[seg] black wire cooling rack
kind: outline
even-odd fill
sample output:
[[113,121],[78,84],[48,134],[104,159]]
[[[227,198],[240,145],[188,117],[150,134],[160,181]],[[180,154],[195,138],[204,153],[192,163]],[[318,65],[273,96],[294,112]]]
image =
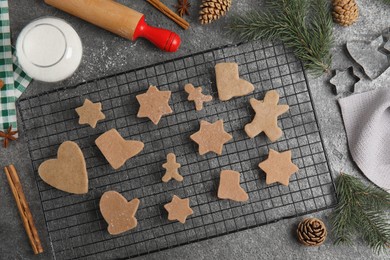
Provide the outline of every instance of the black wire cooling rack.
[[[305,74],[302,65],[284,45],[277,43],[252,42],[207,51],[177,59],[64,88],[21,99],[17,104],[22,120],[22,131],[26,137],[42,205],[53,254],[56,259],[107,259],[132,257],[214,237],[329,208],[335,204],[334,187]],[[89,192],[85,195],[71,195],[52,188],[43,182],[37,174],[38,166],[46,159],[55,157],[60,144],[68,139],[77,142],[83,151],[87,163],[89,178]],[[263,135],[250,140],[242,129],[255,115],[248,102],[251,97],[263,99],[265,92],[275,88],[281,96],[281,103],[290,105],[289,112],[280,117],[279,123],[285,135],[273,144]],[[119,236],[109,236],[98,206],[101,195],[108,190],[118,191],[129,200],[136,197],[140,199],[141,203],[137,213],[138,227]],[[125,139],[142,140],[145,144],[144,152],[129,160],[123,167],[116,171],[111,168],[93,142],[98,136],[111,128],[117,129]],[[216,91],[214,67],[217,62],[235,62],[239,64],[240,76],[256,85],[253,94],[223,102],[218,100]],[[223,118],[226,131],[233,135],[234,140],[226,144],[221,157],[214,154],[199,156],[197,145],[189,139],[190,135],[198,130],[201,118],[211,122]],[[135,96],[146,91],[151,84],[172,92],[171,103],[174,113],[164,117],[156,127],[150,120],[136,118],[139,106]],[[265,185],[265,174],[256,166],[267,157],[270,148],[280,151],[292,150],[293,162],[299,166],[299,173],[292,175],[289,187],[276,184]],[[219,174],[222,169],[231,169],[241,172],[241,185],[249,193],[249,202],[241,203],[218,199],[216,195],[219,181]],[[81,106],[85,98],[102,103],[106,119],[93,129],[85,125],[79,125],[75,108]],[[194,214],[183,224],[168,221],[163,205],[169,202],[174,194],[183,197],[189,198]],[[187,94],[183,89],[186,83],[204,87],[204,92],[213,95],[214,101],[206,103],[204,111],[196,112],[193,103],[187,101]],[[180,173],[185,177],[182,183],[172,181],[166,184],[161,181],[164,171],[162,166],[169,152],[174,152],[181,166]]]

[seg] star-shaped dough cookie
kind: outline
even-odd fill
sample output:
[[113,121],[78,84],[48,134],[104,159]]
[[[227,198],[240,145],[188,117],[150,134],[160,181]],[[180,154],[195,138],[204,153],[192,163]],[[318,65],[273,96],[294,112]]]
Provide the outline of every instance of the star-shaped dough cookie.
[[262,102],[253,98],[249,100],[252,107],[256,114],[252,122],[245,126],[245,131],[250,138],[252,138],[258,135],[263,131],[273,143],[275,141],[283,135],[282,130],[278,127],[277,122],[278,116],[279,116],[288,111],[289,107],[288,105],[278,105],[279,99],[279,95],[277,91],[273,90],[267,92]]
[[269,155],[267,159],[259,164],[259,168],[263,170],[266,174],[266,184],[270,184],[278,182],[288,187],[290,176],[298,171],[300,169],[296,165],[292,163],[291,158],[291,154],[292,156],[291,150],[280,153],[274,150],[270,149]]
[[177,220],[182,223],[184,224],[188,216],[193,214],[193,210],[190,208],[189,204],[189,200],[188,198],[184,199],[179,198],[178,196],[174,195],[172,201],[169,203],[164,205],[164,207],[168,212],[168,220]]
[[150,86],[146,93],[141,94],[136,96],[137,99],[140,105],[140,108],[138,112],[137,117],[142,118],[147,117],[156,125],[158,124],[162,116],[173,112],[171,108],[168,103],[171,95],[171,91],[162,91],[158,90],[156,86]]
[[232,135],[228,134],[224,129],[223,120],[219,120],[214,123],[210,123],[206,121],[202,120],[200,123],[200,130],[194,134],[189,137],[199,145],[199,154],[202,155],[206,154],[208,152],[214,152],[221,156],[222,153],[223,145],[232,139]]
[[101,103],[94,103],[89,100],[90,99],[85,99],[83,106],[79,107],[75,109],[77,113],[79,116],[79,124],[88,124],[93,128],[95,128],[98,121],[105,119],[105,115],[101,112],[102,107]]

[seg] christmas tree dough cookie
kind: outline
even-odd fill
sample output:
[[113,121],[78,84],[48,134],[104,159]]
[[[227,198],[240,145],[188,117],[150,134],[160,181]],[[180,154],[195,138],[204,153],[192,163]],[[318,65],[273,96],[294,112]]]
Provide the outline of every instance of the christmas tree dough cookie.
[[83,106],[76,108],[76,111],[79,116],[79,124],[88,124],[93,128],[97,127],[96,126],[98,121],[105,119],[105,115],[101,112],[102,108],[102,107],[101,103],[94,103],[89,100],[90,99],[85,99]]
[[277,122],[278,116],[279,116],[288,111],[289,107],[288,105],[278,105],[279,99],[279,95],[276,90],[272,90],[267,92],[265,96],[263,101],[256,100],[255,98],[250,99],[250,103],[256,114],[252,122],[245,126],[245,131],[250,138],[252,138],[258,135],[262,132],[264,132],[272,142],[273,142],[280,138],[283,134],[282,130],[278,127]]
[[220,176],[220,181],[218,191],[218,198],[223,199],[228,199],[239,202],[247,201],[249,197],[248,196],[248,195],[245,191],[240,185],[240,173],[235,171],[229,170],[222,170]]
[[132,229],[137,226],[137,220],[135,217],[140,201],[136,198],[129,202],[119,193],[115,191],[106,191],[102,196],[99,205],[102,215],[108,224],[108,232],[112,235],[117,235]]
[[167,210],[168,214],[168,220],[174,221],[175,220],[179,221],[180,223],[184,224],[188,216],[193,214],[193,210],[190,208],[189,204],[189,200],[188,198],[184,199],[179,198],[178,196],[174,195],[172,201],[169,203],[164,205],[164,208]]
[[199,154],[202,155],[206,154],[208,152],[214,152],[221,156],[224,144],[232,139],[232,136],[225,131],[223,124],[223,120],[219,120],[214,123],[210,123],[206,121],[202,120],[200,123],[200,130],[194,134],[189,137],[199,145]]
[[296,165],[292,163],[291,158],[292,154],[290,150],[280,153],[274,150],[270,149],[268,159],[267,159],[259,164],[259,168],[261,168],[266,174],[266,184],[270,184],[278,182],[288,187],[290,176],[298,171],[300,169]]
[[198,87],[196,88],[191,84],[186,84],[185,87],[185,91],[189,94],[188,96],[188,100],[190,101],[194,101],[196,110],[199,111],[203,109],[203,103],[205,102],[209,102],[212,100],[212,96],[210,95],[204,95],[202,92],[202,87]]
[[158,90],[156,86],[150,86],[146,93],[141,94],[136,96],[137,99],[140,105],[139,111],[137,117],[141,118],[148,117],[156,126],[160,120],[163,115],[171,114],[173,112],[169,104],[170,97],[171,95],[171,91],[162,91]]
[[43,181],[55,188],[69,193],[78,194],[84,194],[88,192],[88,178],[85,160],[82,151],[76,143],[70,141],[66,141],[60,145],[57,155],[57,159],[51,159],[43,162],[38,168],[38,172]]
[[244,96],[254,91],[254,86],[249,82],[245,80],[239,78],[238,64],[234,63],[218,63],[215,67],[216,76],[216,80],[219,98],[221,101],[225,101],[229,100],[234,97]]
[[162,165],[163,168],[166,169],[166,172],[162,179],[163,182],[167,182],[171,180],[171,179],[175,179],[175,180],[180,182],[183,181],[183,177],[179,174],[178,170],[181,166],[180,164],[176,162],[176,155],[173,153],[169,153],[167,156],[167,162]]
[[133,157],[142,151],[144,147],[143,143],[139,141],[128,140],[124,140],[121,136],[116,129],[112,129],[99,136],[95,141],[96,145],[113,168],[116,169],[120,168],[127,160]]

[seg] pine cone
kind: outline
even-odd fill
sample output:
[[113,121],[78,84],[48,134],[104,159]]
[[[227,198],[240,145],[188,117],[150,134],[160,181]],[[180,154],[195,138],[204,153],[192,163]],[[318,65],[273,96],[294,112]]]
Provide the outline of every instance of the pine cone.
[[297,231],[297,235],[300,242],[305,245],[308,246],[318,246],[322,244],[325,240],[327,235],[327,232],[325,224],[320,220],[316,218],[307,218],[299,223]]
[[358,19],[359,13],[358,4],[357,6],[356,0],[334,0],[332,1],[333,7],[333,11],[332,13],[334,21],[339,24],[343,26],[347,26],[351,25]]
[[207,24],[215,20],[219,19],[220,17],[225,15],[228,11],[231,5],[231,0],[202,0],[202,4],[200,6],[201,10],[199,13],[199,19],[202,25],[203,24]]

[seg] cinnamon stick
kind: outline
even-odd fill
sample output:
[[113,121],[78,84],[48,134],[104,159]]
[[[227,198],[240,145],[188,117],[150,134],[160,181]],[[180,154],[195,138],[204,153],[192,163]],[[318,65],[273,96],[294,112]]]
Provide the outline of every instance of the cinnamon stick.
[[4,170],[6,174],[9,184],[17,205],[22,221],[30,242],[31,246],[35,255],[43,252],[43,250],[39,236],[36,228],[34,222],[31,212],[24,194],[21,183],[16,170],[14,166],[10,165],[5,167]]
[[189,23],[166,6],[159,0],[147,0],[147,2],[154,6],[157,9],[180,26],[185,30],[189,28]]

